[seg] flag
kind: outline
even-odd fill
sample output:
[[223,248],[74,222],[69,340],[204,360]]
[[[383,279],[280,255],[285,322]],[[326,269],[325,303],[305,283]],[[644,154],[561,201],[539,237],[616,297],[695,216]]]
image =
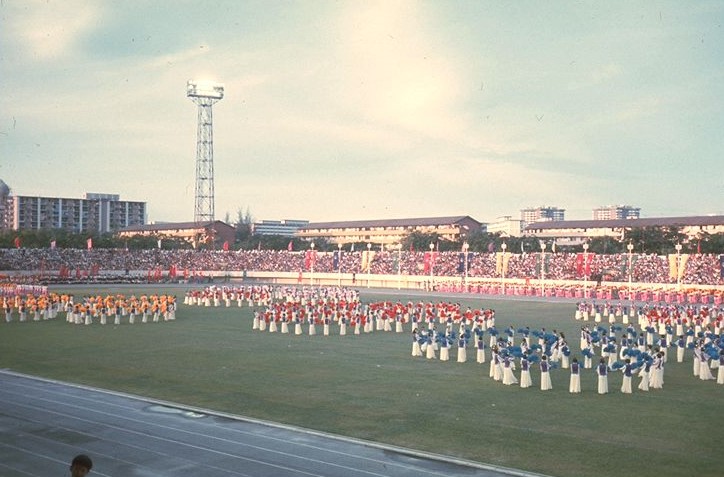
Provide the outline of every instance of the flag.
[[595,254],[591,253],[586,254],[585,273],[586,276],[590,276],[592,268],[593,260]]
[[509,252],[505,252],[503,253],[502,266],[502,274],[503,276],[507,275],[509,261],[512,254]]
[[333,268],[334,270],[338,270],[340,269],[341,255],[342,254],[341,250],[340,250],[333,252]]
[[369,256],[367,251],[362,251],[361,255],[361,259],[360,270],[364,271],[368,269],[368,266]]
[[157,241],[157,248],[160,249],[162,248],[162,239],[159,238]]
[[223,249],[224,251],[228,251],[229,249],[229,243],[228,241],[224,241],[223,245]]
[[578,253],[576,256],[576,274],[577,276],[581,276],[583,275],[584,255],[583,253]]
[[19,249],[21,246],[21,241],[20,237],[15,236],[14,243],[15,247]]
[[87,240],[87,248],[88,250],[92,250],[93,246],[92,239],[90,236]]
[[423,267],[424,273],[431,273],[432,270],[434,266],[436,257],[436,253],[434,252],[425,252],[424,255]]
[[315,265],[317,256],[315,250],[307,250],[305,253],[304,263],[305,269],[309,269]]
[[677,255],[675,254],[669,254],[668,256],[669,268],[669,278],[670,280],[674,280],[677,278],[678,274],[678,270]]
[[458,254],[458,263],[457,272],[460,273],[464,273],[465,271],[465,254],[466,253],[462,252]]
[[293,240],[290,240],[288,244],[287,249],[289,251],[293,251]]
[[373,251],[362,251],[361,256],[361,271],[369,273],[371,268],[371,264],[374,258],[375,252]]
[[50,244],[50,248],[54,250],[56,247],[56,240],[54,239],[55,240],[51,240]]

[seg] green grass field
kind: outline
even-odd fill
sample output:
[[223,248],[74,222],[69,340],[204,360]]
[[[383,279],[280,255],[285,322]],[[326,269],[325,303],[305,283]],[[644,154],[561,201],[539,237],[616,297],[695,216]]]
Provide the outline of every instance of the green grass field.
[[[553,391],[539,391],[539,371],[532,371],[534,387],[529,389],[503,385],[488,378],[488,365],[475,364],[472,350],[467,363],[456,363],[454,350],[449,362],[412,357],[409,330],[401,334],[377,331],[369,334],[338,336],[336,325],[329,337],[251,331],[251,309],[191,307],[180,304],[176,322],[140,324],[73,326],[63,318],[46,322],[0,323],[0,367],[30,374],[146,396],[338,434],[556,476],[711,476],[724,474],[721,445],[724,440],[722,410],[724,387],[692,376],[690,350],[683,365],[670,361],[666,366],[664,390],[641,391],[628,395],[619,394],[620,372],[609,377],[609,395],[596,395],[593,370],[584,370],[581,395],[568,394],[569,370],[552,370]],[[573,320],[574,304],[565,303],[483,300],[457,296],[434,299],[457,302],[477,308],[495,308],[498,328],[506,326],[557,329],[565,332],[576,353],[580,323]],[[363,290],[363,301],[420,299],[420,295],[395,297]],[[140,294],[149,288],[102,289],[102,293]],[[99,290],[73,289],[75,297]],[[182,297],[182,288],[169,291]]]

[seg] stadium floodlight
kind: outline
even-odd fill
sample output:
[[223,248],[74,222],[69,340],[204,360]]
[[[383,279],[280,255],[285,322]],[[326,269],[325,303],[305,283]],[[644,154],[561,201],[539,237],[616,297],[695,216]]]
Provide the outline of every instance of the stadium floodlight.
[[213,138],[212,105],[222,99],[224,95],[224,88],[221,84],[205,81],[188,80],[187,85],[187,97],[198,105],[198,118],[197,141],[195,201],[194,221],[198,223],[214,220],[214,180],[213,157]]
[[199,81],[189,80],[187,83],[187,96],[190,97],[209,98],[218,100],[223,99],[224,93],[224,85],[208,81]]

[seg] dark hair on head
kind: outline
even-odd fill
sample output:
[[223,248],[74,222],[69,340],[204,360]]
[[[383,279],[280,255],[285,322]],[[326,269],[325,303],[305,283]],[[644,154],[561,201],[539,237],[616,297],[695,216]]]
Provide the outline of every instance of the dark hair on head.
[[89,470],[91,470],[93,465],[92,461],[88,455],[81,454],[74,457],[71,463],[71,466],[79,466],[87,468]]

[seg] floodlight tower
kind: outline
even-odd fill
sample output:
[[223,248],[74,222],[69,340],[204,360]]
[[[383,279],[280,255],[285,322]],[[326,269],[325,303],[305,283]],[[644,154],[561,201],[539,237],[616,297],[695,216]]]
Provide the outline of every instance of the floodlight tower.
[[212,221],[215,219],[214,204],[213,138],[212,117],[212,105],[222,99],[224,94],[224,85],[208,82],[199,82],[190,79],[187,83],[187,97],[198,105],[198,119],[196,165],[195,202],[194,222]]

